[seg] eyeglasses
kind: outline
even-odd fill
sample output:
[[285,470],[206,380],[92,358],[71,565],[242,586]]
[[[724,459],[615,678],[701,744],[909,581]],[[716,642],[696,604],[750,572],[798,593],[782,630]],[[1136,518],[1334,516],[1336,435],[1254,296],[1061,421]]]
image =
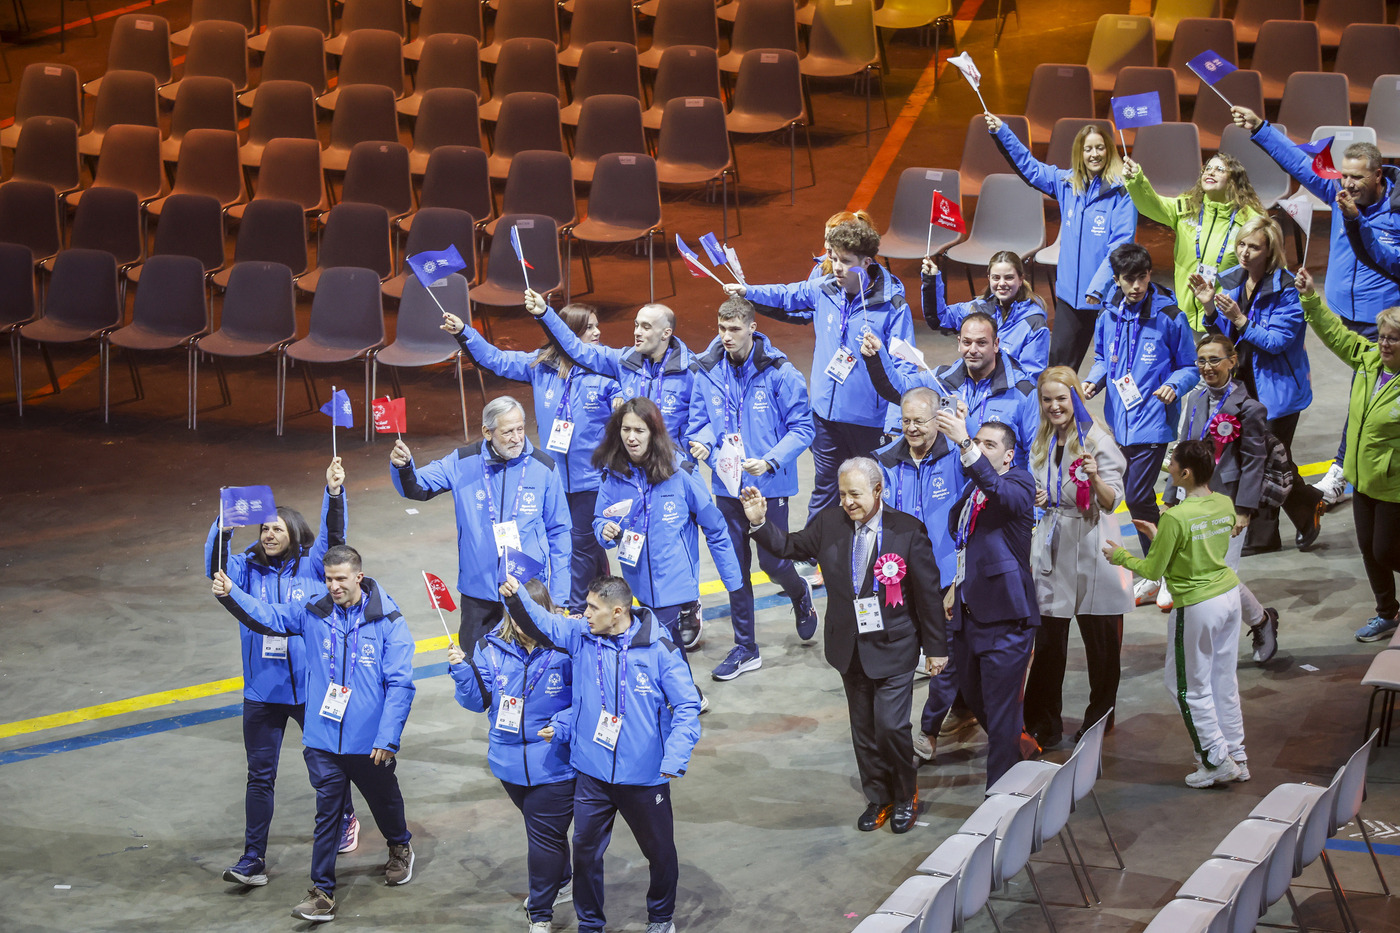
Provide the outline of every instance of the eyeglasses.
[[1377,344],[1384,344],[1388,345],[1393,344],[1400,343],[1400,335],[1379,335],[1377,338]]
[[919,419],[911,419],[905,418],[901,420],[902,426],[906,428],[913,426],[922,428],[934,423],[935,418]]
[[1198,357],[1195,362],[1198,368],[1213,368],[1228,361],[1228,358],[1221,357],[1215,358],[1210,358]]

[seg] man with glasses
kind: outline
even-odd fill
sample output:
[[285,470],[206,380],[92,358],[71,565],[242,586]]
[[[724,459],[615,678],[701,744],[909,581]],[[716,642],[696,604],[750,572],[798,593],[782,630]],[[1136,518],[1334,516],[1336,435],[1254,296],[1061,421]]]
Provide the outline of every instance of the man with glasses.
[[459,556],[458,590],[461,596],[460,645],[469,646],[501,621],[503,608],[498,591],[498,563],[508,548],[524,553],[545,568],[541,573],[557,606],[568,604],[572,550],[570,516],[562,480],[551,457],[533,447],[525,434],[525,410],[515,398],[505,395],[488,403],[482,411],[483,440],[456,450],[422,468],[415,467],[409,447],[399,438],[391,452],[391,479],[402,497],[423,502],[450,490],[455,502]]

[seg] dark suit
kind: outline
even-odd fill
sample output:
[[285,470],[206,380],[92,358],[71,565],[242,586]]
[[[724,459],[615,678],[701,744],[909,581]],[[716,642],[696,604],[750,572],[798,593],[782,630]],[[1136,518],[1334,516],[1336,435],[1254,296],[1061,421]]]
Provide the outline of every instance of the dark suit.
[[1034,629],[1041,622],[1030,565],[1031,538],[1034,519],[1035,483],[1028,471],[1015,467],[1000,475],[984,455],[964,469],[971,480],[949,514],[950,532],[956,536],[964,506],[975,490],[980,489],[987,497],[965,545],[965,576],[955,599],[949,630],[958,634],[953,641],[960,690],[989,735],[987,782],[989,787],[1019,760],[1022,725],[1022,689],[1034,642]]
[[[879,596],[883,631],[858,633],[851,570],[855,524],[842,510],[835,506],[822,509],[804,529],[790,534],[767,522],[752,534],[762,546],[785,559],[818,561],[825,580],[827,600],[824,630],[825,658],[842,676],[848,702],[854,750],[864,792],[870,803],[882,804],[913,799],[917,788],[910,725],[913,674],[921,647],[927,657],[947,656],[938,571],[930,541],[920,520],[884,505],[880,516],[882,541],[865,571],[859,597]],[[873,579],[875,559],[888,552],[901,556],[908,568],[902,581],[903,605],[889,606]]]

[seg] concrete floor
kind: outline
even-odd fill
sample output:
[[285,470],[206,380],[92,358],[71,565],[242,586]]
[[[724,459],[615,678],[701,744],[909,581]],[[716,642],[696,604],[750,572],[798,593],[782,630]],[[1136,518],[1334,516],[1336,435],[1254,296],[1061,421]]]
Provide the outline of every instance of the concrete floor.
[[[243,772],[238,694],[217,683],[238,676],[237,632],[201,577],[201,548],[222,484],[270,483],[283,503],[314,511],[328,450],[324,418],[299,414],[304,398],[293,382],[286,436],[274,437],[270,361],[230,366],[234,405],[220,408],[206,370],[199,431],[185,430],[183,359],[143,359],[146,399],[134,401],[118,360],[111,425],[101,424],[90,347],[55,352],[65,391],[51,397],[32,346],[25,352],[26,417],[0,407],[0,561],[4,722],[0,727],[0,928],[7,930],[276,930],[300,926],[286,913],[306,888],[312,799],[294,743],[286,751],[265,889],[237,890],[218,879],[241,851]],[[702,680],[713,704],[689,774],[676,788],[677,840],[683,866],[676,924],[682,931],[847,931],[877,906],[981,800],[985,746],[972,734],[921,770],[922,825],[906,836],[855,831],[861,807],[839,679],[795,634],[789,610],[770,601],[759,617],[764,669],[723,685]],[[1039,871],[1061,930],[1138,931],[1237,820],[1280,781],[1325,781],[1360,742],[1367,693],[1358,683],[1377,647],[1355,644],[1350,633],[1372,612],[1345,505],[1326,519],[1319,549],[1250,558],[1242,575],[1283,617],[1280,655],[1264,670],[1240,655],[1253,782],[1211,792],[1186,789],[1190,745],[1160,682],[1165,617],[1145,608],[1127,618],[1117,730],[1107,740],[1099,795],[1124,854],[1128,871],[1094,870],[1103,906],[1083,910],[1063,862]],[[522,822],[485,766],[484,722],[453,703],[440,625],[421,594],[421,569],[450,578],[456,561],[451,511],[445,500],[412,506],[392,493],[385,445],[340,433],[351,499],[351,541],[364,552],[367,570],[404,604],[413,636],[432,645],[418,654],[419,689],[399,768],[418,857],[413,884],[392,892],[381,884],[382,838],[367,824],[357,853],[340,858],[340,925],[371,929],[522,930],[526,868]],[[824,217],[847,204],[869,170],[871,210],[884,222],[902,167],[955,165],[976,98],[957,76],[947,76],[901,146],[863,145],[863,100],[838,83],[817,91],[817,185],[788,206],[785,145],[741,145],[745,234],[733,241],[753,282],[803,278]],[[1036,61],[1083,61],[1095,17],[1125,3],[1022,1],[1024,22],[1012,24],[994,56],[990,19],[959,23],[963,44],[981,65],[989,106],[1017,110]],[[455,387],[441,371],[405,374],[411,444],[424,460],[461,444]],[[1311,342],[1316,401],[1299,428],[1299,461],[1329,458],[1344,411],[1347,370]],[[632,310],[645,294],[645,261],[619,252],[595,260],[605,342],[628,343]],[[618,831],[608,857],[610,930],[644,929],[645,866],[628,832]],[[1400,911],[1381,895],[1366,856],[1342,848],[1357,835],[1353,824],[1340,829],[1332,856],[1366,931],[1400,930]],[[1367,812],[1384,844],[1395,840],[1400,791],[1396,752],[1383,749],[1371,767]],[[678,269],[680,336],[697,348],[709,340],[718,290]],[[929,53],[904,38],[890,44],[892,117],[919,78]],[[692,239],[719,224],[718,206],[684,197],[666,202],[667,229]],[[710,594],[705,645],[692,659],[702,676],[732,644],[723,596]],[[1310,927],[1339,924],[1318,865],[1294,887]],[[1022,877],[995,908],[1006,931],[1044,928]],[[763,329],[807,371],[812,339],[805,329],[769,323]],[[1072,823],[1091,863],[1111,865],[1111,854],[1090,812]],[[1082,658],[1073,648],[1065,688],[1069,730],[1087,694]],[[499,343],[528,349],[541,339],[530,321],[496,318]],[[102,72],[99,40],[72,38],[67,56],[90,77]],[[12,67],[57,56],[53,42],[9,49]],[[932,361],[952,359],[952,341],[921,328],[918,340]],[[331,381],[359,392],[356,366],[317,370],[322,393]],[[1145,224],[1140,237],[1164,263],[1170,255],[1166,235]],[[1321,269],[1325,237],[1320,224],[1309,264]],[[1380,862],[1394,874],[1400,847],[1387,846]],[[156,6],[180,27],[183,5]],[[12,107],[15,85],[1,85],[0,108]],[[491,396],[521,389],[488,379]],[[470,394],[471,424],[478,424],[480,398]],[[894,265],[914,288],[913,263]]]

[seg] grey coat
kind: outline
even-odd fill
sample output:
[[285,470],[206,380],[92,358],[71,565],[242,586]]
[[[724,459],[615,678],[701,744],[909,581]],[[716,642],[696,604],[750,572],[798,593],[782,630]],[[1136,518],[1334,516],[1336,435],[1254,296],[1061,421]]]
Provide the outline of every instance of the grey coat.
[[[1253,513],[1258,507],[1263,485],[1267,450],[1265,440],[1267,413],[1263,405],[1250,396],[1242,383],[1235,383],[1220,411],[1234,416],[1240,423],[1239,437],[1225,445],[1220,459],[1216,464],[1209,488],[1230,498],[1237,508]],[[1208,398],[1206,389],[1203,384],[1188,394],[1183,404],[1184,413],[1179,440],[1201,439],[1215,413],[1217,404]],[[1181,491],[1169,480],[1162,500],[1169,505],[1178,502]]]

